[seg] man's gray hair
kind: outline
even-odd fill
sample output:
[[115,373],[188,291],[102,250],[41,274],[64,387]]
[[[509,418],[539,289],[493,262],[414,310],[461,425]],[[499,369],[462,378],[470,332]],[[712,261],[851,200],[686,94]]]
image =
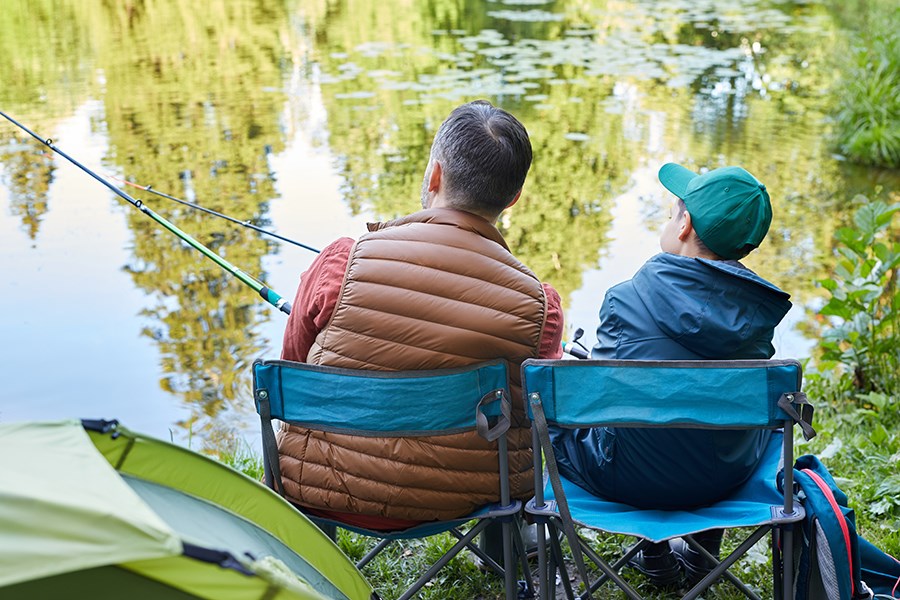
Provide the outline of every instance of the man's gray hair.
[[514,116],[482,99],[465,104],[455,109],[439,128],[432,145],[431,157],[441,164],[449,198],[456,207],[479,213],[498,215],[513,201],[523,185],[532,160],[532,149],[526,129]]

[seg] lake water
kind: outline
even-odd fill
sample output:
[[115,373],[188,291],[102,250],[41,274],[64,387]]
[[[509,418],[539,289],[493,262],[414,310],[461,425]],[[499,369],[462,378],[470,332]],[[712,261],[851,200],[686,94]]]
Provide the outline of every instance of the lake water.
[[[389,219],[418,209],[421,178],[433,134],[454,105],[484,97],[514,113],[530,132],[535,158],[521,201],[502,218],[501,228],[515,254],[562,293],[569,333],[582,326],[591,345],[602,294],[653,255],[670,200],[655,178],[660,165],[673,160],[697,169],[742,164],[768,186],[776,213],[768,240],[746,263],[793,295],[795,306],[776,333],[777,356],[803,358],[814,355],[822,293],[815,282],[831,272],[834,230],[846,223],[857,194],[897,201],[897,175],[850,166],[827,145],[835,56],[845,39],[837,18],[818,2],[751,0],[618,0],[600,1],[181,0],[89,4],[74,0],[5,0],[0,19],[0,108],[289,299],[315,254],[143,192],[123,180],[190,200],[320,249],[338,236],[360,236],[367,221]],[[227,274],[69,163],[4,122],[0,124],[0,367],[0,420],[115,417],[131,428],[210,451],[244,439],[256,445],[249,367],[255,357],[278,357],[285,317]]]

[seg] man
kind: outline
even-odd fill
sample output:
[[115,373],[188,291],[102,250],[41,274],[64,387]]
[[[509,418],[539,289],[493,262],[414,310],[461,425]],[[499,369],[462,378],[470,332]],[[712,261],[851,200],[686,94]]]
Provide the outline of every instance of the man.
[[[302,277],[284,336],[283,359],[354,369],[395,370],[455,368],[497,358],[506,358],[513,385],[513,417],[509,437],[511,491],[514,498],[528,498],[533,491],[530,429],[519,391],[519,364],[528,357],[555,358],[561,356],[562,315],[559,295],[512,256],[495,223],[503,210],[518,201],[533,155],[526,130],[512,115],[481,100],[457,107],[436,133],[422,184],[422,211],[385,223],[369,225],[369,232],[356,241],[343,237],[326,248]],[[424,521],[462,517],[479,505],[499,499],[495,446],[474,434],[413,438],[398,445],[379,438],[315,432],[291,425],[279,435],[280,467],[287,497],[312,513],[362,527],[383,530],[402,529]]]
[[[762,242],[773,219],[770,200],[764,185],[741,167],[724,167],[699,175],[671,162],[659,170],[659,181],[678,198],[660,238],[661,253],[648,260],[632,279],[611,288],[603,301],[592,359],[701,360],[771,358],[774,329],[791,307],[787,294],[737,262]],[[556,430],[553,441],[564,475],[599,496],[645,508],[676,509],[710,504],[727,495],[746,480],[758,462],[768,440],[768,431],[725,431],[601,428],[593,430]],[[681,540],[673,544],[655,544],[633,563],[660,586],[679,582],[682,568],[691,583],[700,580],[712,567]],[[712,555],[717,555],[723,531],[717,529],[694,536]]]

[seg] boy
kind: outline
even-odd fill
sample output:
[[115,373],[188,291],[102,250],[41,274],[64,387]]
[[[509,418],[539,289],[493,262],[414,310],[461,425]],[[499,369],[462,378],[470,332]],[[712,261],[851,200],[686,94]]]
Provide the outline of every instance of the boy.
[[[659,170],[659,181],[677,197],[669,220],[660,237],[661,252],[645,263],[632,279],[609,289],[601,308],[593,359],[714,360],[771,358],[773,330],[790,308],[789,295],[737,262],[764,241],[773,216],[767,188],[741,167],[724,167],[699,175],[671,162]],[[768,441],[769,431],[728,431],[597,428],[553,431],[554,447],[563,475],[598,496],[644,508],[675,509],[712,504],[742,484],[755,468]],[[684,572],[690,582],[698,581],[713,567],[680,540],[655,544],[631,561],[657,585],[677,584]],[[723,530],[710,530],[693,537],[715,556],[718,552]]]

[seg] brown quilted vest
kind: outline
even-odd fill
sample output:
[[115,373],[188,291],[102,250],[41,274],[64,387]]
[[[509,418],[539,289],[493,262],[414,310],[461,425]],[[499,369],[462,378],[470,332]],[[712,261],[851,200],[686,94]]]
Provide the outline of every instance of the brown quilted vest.
[[[537,277],[511,255],[499,231],[484,219],[470,213],[448,209],[430,209],[384,224],[372,224],[352,249],[338,303],[329,324],[320,332],[308,355],[308,363],[356,369],[413,370],[459,367],[495,358],[507,358],[512,387],[513,417],[509,438],[511,487],[513,498],[529,498],[533,489],[530,425],[523,407],[519,383],[519,367],[524,358],[537,357],[547,311],[545,294]],[[448,519],[466,515],[482,504],[499,500],[496,443],[488,443],[475,433],[396,439],[319,432],[291,426],[279,434],[280,463],[286,495],[295,502],[308,507],[410,520]]]

